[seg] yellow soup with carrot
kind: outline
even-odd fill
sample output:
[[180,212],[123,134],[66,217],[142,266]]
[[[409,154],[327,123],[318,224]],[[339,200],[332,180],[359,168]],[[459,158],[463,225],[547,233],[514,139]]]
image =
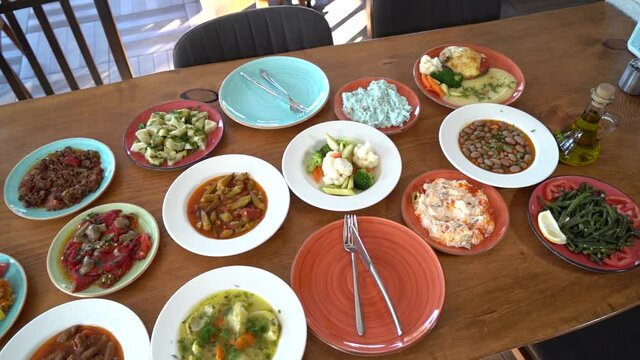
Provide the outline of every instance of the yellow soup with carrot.
[[198,304],[181,324],[179,331],[179,345],[180,360],[267,360],[274,358],[280,336],[281,327],[277,315],[272,306],[259,296],[250,292],[241,290],[227,290],[215,293]]

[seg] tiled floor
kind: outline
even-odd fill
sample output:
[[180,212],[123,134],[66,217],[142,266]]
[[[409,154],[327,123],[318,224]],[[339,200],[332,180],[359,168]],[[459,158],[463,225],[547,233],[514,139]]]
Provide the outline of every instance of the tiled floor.
[[[199,0],[109,0],[134,76],[141,76],[173,68],[172,51],[175,42],[188,30],[196,25],[209,19],[212,15],[203,11]],[[315,9],[323,13],[331,26],[335,44],[367,40],[364,0],[315,0],[311,2]],[[92,0],[70,0],[103,80],[107,83],[119,81],[120,77],[113,61]],[[56,93],[70,91],[67,84],[32,11],[22,10],[15,13]],[[81,88],[94,86],[91,78],[60,7],[56,2],[43,6]],[[558,8],[578,5],[603,0],[502,0],[502,18]],[[9,63],[35,97],[44,95],[26,59],[13,45],[6,36],[2,35],[1,48]],[[216,16],[256,6],[254,0],[207,0],[214,4]],[[0,76],[0,104],[14,102],[15,98],[5,79]],[[259,0],[257,5],[276,4],[278,0]]]

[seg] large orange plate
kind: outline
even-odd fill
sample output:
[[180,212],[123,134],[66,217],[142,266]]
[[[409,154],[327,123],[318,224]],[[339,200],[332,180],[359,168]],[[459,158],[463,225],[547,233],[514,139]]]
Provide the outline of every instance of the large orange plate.
[[[508,208],[504,200],[500,194],[495,188],[472,179],[458,171],[454,170],[433,170],[424,173],[415,178],[407,187],[403,195],[401,206],[402,213],[405,223],[433,247],[443,252],[455,255],[472,255],[481,253],[487,251],[497,245],[499,241],[504,237],[509,225],[509,213]],[[411,196],[413,192],[421,190],[424,183],[433,181],[438,178],[443,178],[449,180],[465,180],[477,188],[482,189],[488,199],[493,212],[493,217],[495,222],[495,226],[494,230],[489,237],[470,249],[449,246],[445,245],[430,237],[428,232],[422,225],[419,218],[415,214],[412,202]]]
[[439,104],[454,109],[459,108],[460,106],[450,103],[430,91],[426,89],[420,78],[419,66],[422,55],[427,55],[433,58],[438,56],[443,49],[449,46],[458,46],[470,48],[485,55],[489,63],[489,67],[501,69],[511,74],[516,80],[516,87],[513,95],[500,104],[507,105],[515,101],[523,93],[525,86],[525,79],[522,72],[515,62],[503,54],[488,48],[470,44],[445,44],[431,49],[422,54],[415,62],[413,70],[414,79],[419,89],[429,98]]
[[359,257],[357,258],[360,294],[365,331],[364,337],[356,333],[351,261],[351,257],[343,248],[342,236],[343,220],[335,221],[314,232],[302,245],[294,261],[291,285],[301,300],[310,330],[323,341],[338,350],[358,355],[381,355],[396,352],[416,343],[434,327],[442,310],[445,291],[444,275],[440,264],[434,252],[422,239],[409,229],[392,221],[375,217],[359,217],[358,221],[361,237],[393,303],[404,332],[399,338],[396,334],[394,324],[385,302],[371,274],[367,271]]

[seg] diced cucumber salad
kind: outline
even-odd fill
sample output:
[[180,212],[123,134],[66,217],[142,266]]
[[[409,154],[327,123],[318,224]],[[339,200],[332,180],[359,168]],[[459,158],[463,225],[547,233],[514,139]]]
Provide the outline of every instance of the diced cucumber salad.
[[314,180],[321,185],[320,189],[328,194],[346,196],[356,194],[371,187],[375,181],[374,172],[379,163],[379,158],[367,140],[364,144],[345,139],[336,139],[325,133],[326,143],[312,153],[306,163],[306,171],[313,176]]
[[207,134],[217,129],[217,123],[207,118],[209,113],[186,109],[179,109],[167,113],[163,112],[153,112],[146,124],[141,123],[136,134],[137,139],[130,148],[131,151],[142,153],[150,164],[160,166],[166,161],[170,166],[184,158],[194,151],[205,149],[207,141]]

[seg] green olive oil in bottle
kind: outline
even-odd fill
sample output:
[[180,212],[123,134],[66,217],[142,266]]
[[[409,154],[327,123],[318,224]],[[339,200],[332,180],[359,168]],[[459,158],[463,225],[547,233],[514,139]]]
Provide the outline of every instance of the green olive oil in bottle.
[[613,85],[605,83],[600,83],[597,88],[591,90],[591,102],[579,117],[568,127],[554,134],[559,147],[560,153],[560,162],[574,166],[579,166],[591,164],[597,160],[600,154],[600,145],[598,135],[599,123],[607,107],[613,100],[615,89]]

